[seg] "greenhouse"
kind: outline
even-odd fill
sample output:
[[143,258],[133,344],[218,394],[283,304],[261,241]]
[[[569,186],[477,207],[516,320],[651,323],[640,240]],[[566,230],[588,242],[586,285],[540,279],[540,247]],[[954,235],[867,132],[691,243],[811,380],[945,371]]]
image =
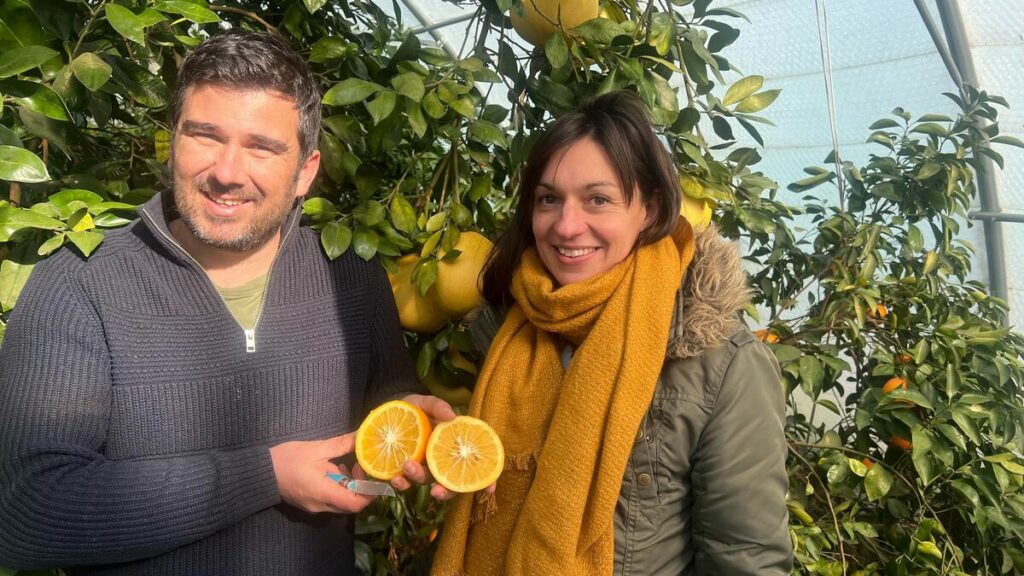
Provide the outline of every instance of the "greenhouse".
[[0,10],[0,575],[147,574],[651,574],[1024,575],[1024,75],[1024,19],[1018,1],[982,0],[4,0]]

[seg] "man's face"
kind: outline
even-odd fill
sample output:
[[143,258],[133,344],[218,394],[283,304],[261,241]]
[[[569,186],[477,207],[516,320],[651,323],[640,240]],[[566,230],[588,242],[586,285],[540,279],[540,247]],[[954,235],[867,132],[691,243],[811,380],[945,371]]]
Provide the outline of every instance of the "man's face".
[[292,99],[274,91],[241,89],[211,85],[188,88],[176,128],[172,148],[172,168],[175,204],[188,232],[204,246],[241,253],[254,251],[276,237],[295,199],[306,194],[319,167],[319,152],[315,151],[305,160],[301,159],[298,136],[299,114]]

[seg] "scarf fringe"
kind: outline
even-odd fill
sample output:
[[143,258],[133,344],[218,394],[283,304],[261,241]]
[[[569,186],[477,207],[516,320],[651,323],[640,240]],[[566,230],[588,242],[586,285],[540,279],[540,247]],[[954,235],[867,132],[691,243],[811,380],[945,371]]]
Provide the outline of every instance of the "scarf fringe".
[[498,508],[495,494],[488,492],[482,492],[476,496],[473,511],[473,515],[471,519],[471,524],[484,521],[495,514]]
[[535,469],[537,465],[537,453],[527,453],[529,454],[510,455],[506,455],[505,469],[512,470],[518,470],[522,471]]

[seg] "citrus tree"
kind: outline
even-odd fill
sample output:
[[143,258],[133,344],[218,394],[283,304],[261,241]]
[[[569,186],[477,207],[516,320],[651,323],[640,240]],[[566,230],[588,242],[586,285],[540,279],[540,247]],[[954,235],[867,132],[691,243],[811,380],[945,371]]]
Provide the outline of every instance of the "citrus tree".
[[[463,328],[464,316],[479,303],[474,281],[491,245],[508,221],[521,165],[538,130],[588,96],[620,88],[634,90],[644,99],[679,169],[688,218],[715,217],[724,233],[748,245],[757,303],[770,312],[763,335],[778,355],[791,397],[791,531],[798,554],[798,573],[1001,572],[1021,568],[1020,503],[1020,337],[1001,326],[1005,304],[986,295],[983,286],[966,282],[970,252],[956,237],[973,188],[974,156],[999,139],[992,96],[971,92],[960,99],[963,117],[884,120],[871,137],[889,152],[863,167],[844,165],[840,202],[808,196],[798,208],[779,202],[776,183],[757,170],[758,149],[735,144],[740,132],[762,145],[758,114],[779,96],[758,77],[737,75],[723,54],[740,34],[735,26],[742,14],[706,0],[674,0],[670,3],[481,0],[467,29],[467,43],[454,54],[422,42],[400,21],[367,0],[258,0],[208,5],[205,0],[89,0],[77,3],[8,0],[0,10],[0,332],[35,262],[63,246],[88,256],[102,241],[104,230],[128,223],[136,206],[167,184],[169,94],[180,58],[205,37],[227,26],[277,31],[305,55],[323,87],[322,175],[302,209],[330,258],[351,250],[386,267],[420,379],[458,406],[467,404],[479,356]],[[375,504],[359,517],[359,566],[372,575],[423,572],[445,510],[422,487]],[[809,179],[793,185],[801,191],[836,179],[827,169],[811,169]],[[799,390],[837,417],[827,423],[796,400]],[[799,213],[816,221],[811,234],[797,237],[792,218]],[[891,377],[900,377],[887,395],[880,390]]]

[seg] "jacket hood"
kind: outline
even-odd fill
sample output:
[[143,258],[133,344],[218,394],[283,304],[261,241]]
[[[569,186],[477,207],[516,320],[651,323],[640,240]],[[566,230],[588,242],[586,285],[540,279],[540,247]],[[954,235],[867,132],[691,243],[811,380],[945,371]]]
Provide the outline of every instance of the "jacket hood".
[[670,358],[685,358],[698,355],[705,350],[723,344],[742,324],[738,312],[751,300],[745,272],[741,269],[738,245],[721,237],[713,224],[695,236],[696,246],[694,257],[688,269],[676,303],[666,356]]

